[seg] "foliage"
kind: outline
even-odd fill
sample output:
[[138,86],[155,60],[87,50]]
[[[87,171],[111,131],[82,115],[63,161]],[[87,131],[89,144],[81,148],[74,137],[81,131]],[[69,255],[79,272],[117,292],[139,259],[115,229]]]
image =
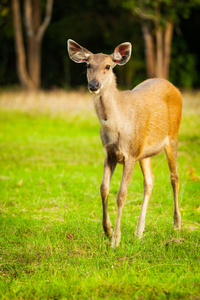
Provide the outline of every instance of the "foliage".
[[3,0],[2,2],[1,0],[0,7],[0,26],[2,26],[2,25],[5,21],[5,19],[9,13],[9,9],[8,0]]
[[17,77],[15,67],[14,41],[12,23],[11,13],[11,9],[9,5],[9,0],[3,0],[0,4],[0,29],[1,33],[0,38],[0,46],[1,44],[0,51],[0,85],[5,85],[12,84],[17,81]]
[[[198,75],[196,67],[197,65],[197,56],[194,54],[189,52],[187,48],[187,44],[185,43],[183,39],[177,38],[173,43],[177,46],[173,48],[172,54],[171,65],[170,74],[170,78],[176,86],[177,85],[178,85],[187,89],[192,89],[193,86],[198,85]],[[185,56],[179,55],[181,53],[185,53]]]
[[136,0],[124,0],[119,2],[119,5],[121,2],[122,7],[126,8],[132,11],[133,14],[138,14],[137,10],[138,8],[142,10],[142,12],[143,12],[149,16],[149,19],[153,19],[157,17],[155,13],[159,6],[161,14],[159,16],[160,20],[158,21],[165,26],[166,20],[169,20],[176,23],[179,22],[181,17],[185,18],[189,18],[189,17],[191,13],[191,9],[198,6],[200,4],[200,0],[178,1],[174,2],[173,0],[142,0],[144,1]]
[[[92,51],[97,52],[101,51],[107,53],[112,53],[113,49],[120,43],[126,41],[130,41],[133,45],[133,52],[131,60],[127,65],[122,68],[119,67],[115,69],[118,79],[119,84],[130,88],[134,86],[139,82],[146,78],[146,71],[144,57],[144,44],[142,36],[141,25],[138,16],[132,14],[131,10],[120,6],[113,5],[113,1],[109,0],[101,1],[88,0],[83,3],[80,0],[68,1],[59,0],[54,6],[52,20],[44,37],[42,52],[42,87],[46,88],[59,87],[76,87],[86,83],[84,66],[76,65],[70,61],[66,52],[66,41],[69,37],[75,40]],[[181,5],[187,7],[189,3],[197,5],[185,21],[182,14],[183,9],[180,9],[176,16],[178,20],[174,33],[172,45],[172,52],[182,58],[182,62],[187,55],[195,57],[195,64],[190,70],[191,74],[197,72],[199,78],[200,68],[199,39],[195,35],[199,27],[199,16],[200,8],[199,1],[179,1],[173,4],[176,9]],[[12,19],[9,0],[2,0],[0,10],[0,28],[1,32],[0,39],[0,86],[18,84],[16,72],[15,52]],[[176,68],[171,74],[170,80],[184,87],[184,82],[177,77],[173,78],[172,74],[180,72],[174,63],[170,68]],[[176,51],[178,39],[183,41],[188,45],[180,52]],[[191,87],[199,87],[199,83],[192,75]],[[185,73],[189,73],[186,64],[183,68]],[[43,8],[45,8],[46,1],[43,2]],[[156,1],[150,1],[152,4]],[[176,60],[177,56],[172,59]]]
[[[198,299],[200,287],[200,257],[199,253],[200,227],[200,208],[199,203],[200,183],[200,153],[199,140],[200,112],[199,95],[185,94],[184,99],[183,119],[180,131],[178,159],[180,182],[180,208],[182,216],[183,228],[181,232],[173,231],[173,200],[167,163],[163,154],[152,158],[155,180],[153,192],[147,214],[145,235],[140,241],[133,236],[142,202],[142,176],[138,165],[136,165],[122,216],[122,239],[120,248],[111,251],[108,241],[103,234],[101,222],[102,214],[99,190],[103,169],[104,154],[99,137],[99,126],[96,116],[89,110],[83,112],[77,104],[79,98],[88,103],[82,94],[66,94],[62,96],[58,93],[57,97],[62,105],[62,112],[48,109],[56,95],[52,96],[48,92],[42,102],[39,94],[26,94],[24,105],[16,110],[11,107],[19,105],[23,95],[19,93],[2,93],[0,97],[0,123],[2,129],[0,135],[0,190],[0,226],[1,230],[0,241],[0,294],[2,299],[114,299]],[[121,177],[121,169],[119,165],[112,179],[109,202],[109,208],[113,224],[116,217],[116,205],[115,200]],[[72,103],[74,111],[69,114],[69,107]],[[35,110],[29,108],[30,103]]]

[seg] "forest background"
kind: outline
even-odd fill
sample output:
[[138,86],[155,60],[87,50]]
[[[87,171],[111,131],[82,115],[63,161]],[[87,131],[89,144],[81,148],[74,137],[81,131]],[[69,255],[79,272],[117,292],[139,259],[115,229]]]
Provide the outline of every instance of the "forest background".
[[[9,87],[19,85],[20,81],[17,70],[15,34],[13,19],[12,6],[18,2],[21,14],[20,24],[23,34],[23,42],[25,54],[25,64],[28,64],[30,43],[27,31],[27,24],[26,5],[30,5],[32,9],[33,32],[38,30],[37,21],[42,24],[45,19],[48,3],[52,2],[53,7],[47,28],[42,39],[40,54],[41,74],[37,75],[38,79],[37,88],[49,89],[54,88],[75,88],[86,85],[85,66],[77,65],[70,61],[66,51],[66,42],[68,38],[73,39],[94,53],[101,52],[110,54],[119,43],[130,41],[133,46],[132,58],[129,63],[122,68],[116,68],[117,77],[119,86],[131,88],[148,77],[158,76],[155,71],[152,75],[149,71],[147,55],[151,50],[148,46],[148,42],[153,42],[155,61],[159,55],[159,32],[161,42],[165,43],[167,38],[167,24],[171,25],[171,38],[169,29],[169,47],[163,50],[170,58],[170,65],[169,74],[162,76],[162,72],[158,77],[166,77],[180,88],[191,89],[198,89],[200,85],[200,40],[197,35],[200,30],[200,0],[174,2],[170,0],[158,0],[148,1],[126,0],[120,1],[106,0],[100,1],[88,0],[84,1],[80,0],[67,1],[61,0],[57,1],[33,0],[35,1],[2,0],[0,6],[0,85]],[[161,64],[166,62],[160,51]],[[27,68],[27,73],[30,73],[30,64]]]

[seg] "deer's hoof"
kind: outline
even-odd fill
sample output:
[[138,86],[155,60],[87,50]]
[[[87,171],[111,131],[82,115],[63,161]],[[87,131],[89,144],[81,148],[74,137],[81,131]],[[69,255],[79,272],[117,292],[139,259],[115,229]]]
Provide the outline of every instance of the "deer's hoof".
[[136,230],[134,234],[134,236],[140,239],[142,238],[144,229],[143,230],[137,229]]
[[111,224],[109,226],[105,226],[103,225],[104,230],[105,234],[108,238],[111,238],[113,235],[113,228]]
[[115,234],[114,232],[114,234],[111,241],[111,247],[114,248],[118,247],[120,243],[121,239],[121,233]]

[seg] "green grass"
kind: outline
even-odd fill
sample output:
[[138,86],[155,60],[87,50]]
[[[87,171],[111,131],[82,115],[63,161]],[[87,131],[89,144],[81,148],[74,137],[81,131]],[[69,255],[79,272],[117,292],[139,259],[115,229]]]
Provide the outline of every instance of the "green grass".
[[[29,112],[1,107],[0,112],[0,298],[5,299],[164,299],[199,299],[200,289],[200,101],[194,109],[187,110],[192,101],[184,108],[180,136],[178,161],[180,180],[180,210],[182,215],[183,229],[179,232],[173,230],[173,199],[168,168],[164,154],[154,157],[151,162],[156,179],[146,218],[146,228],[143,239],[139,240],[133,237],[142,202],[143,188],[141,172],[138,165],[135,167],[122,217],[122,240],[119,248],[112,250],[103,232],[101,223],[102,215],[101,202],[99,190],[103,171],[104,152],[101,145],[97,118],[91,112],[66,113],[61,116],[37,112]],[[122,166],[118,166],[111,183],[109,206],[111,220],[114,226],[116,215],[116,197],[121,177]]]

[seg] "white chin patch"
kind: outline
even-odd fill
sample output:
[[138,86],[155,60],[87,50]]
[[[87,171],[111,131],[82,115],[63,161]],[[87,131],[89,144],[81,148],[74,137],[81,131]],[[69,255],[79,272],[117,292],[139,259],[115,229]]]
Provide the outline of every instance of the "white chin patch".
[[98,94],[100,91],[100,89],[99,89],[95,91],[91,91],[89,88],[90,93],[94,94]]

